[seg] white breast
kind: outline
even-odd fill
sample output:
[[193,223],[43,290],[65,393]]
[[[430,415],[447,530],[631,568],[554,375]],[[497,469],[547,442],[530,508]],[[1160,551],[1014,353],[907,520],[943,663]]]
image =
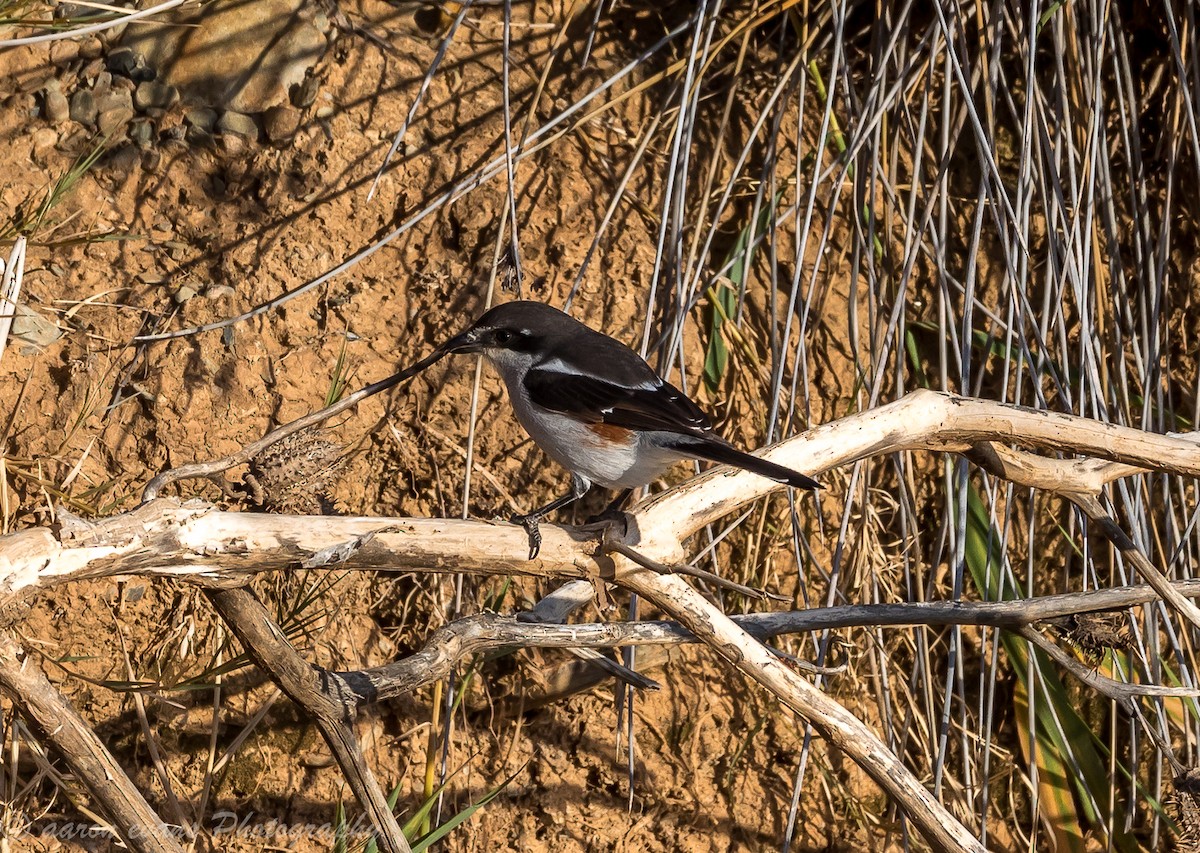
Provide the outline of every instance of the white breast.
[[632,488],[646,485],[684,455],[661,447],[654,442],[652,435],[632,433],[624,444],[617,444],[598,435],[586,424],[561,414],[537,407],[527,398],[522,381],[525,371],[505,369],[505,365],[496,364],[506,382],[516,416],[526,431],[545,453],[565,468],[595,484],[608,488]]

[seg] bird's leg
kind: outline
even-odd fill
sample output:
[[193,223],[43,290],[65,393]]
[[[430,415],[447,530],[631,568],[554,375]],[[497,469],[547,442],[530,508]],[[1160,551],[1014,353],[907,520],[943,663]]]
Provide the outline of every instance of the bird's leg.
[[530,548],[528,560],[533,560],[538,554],[542,540],[539,528],[539,522],[545,516],[582,498],[591,487],[591,482],[572,473],[570,493],[524,515],[517,515],[510,518],[511,523],[521,525],[526,531],[529,538]]

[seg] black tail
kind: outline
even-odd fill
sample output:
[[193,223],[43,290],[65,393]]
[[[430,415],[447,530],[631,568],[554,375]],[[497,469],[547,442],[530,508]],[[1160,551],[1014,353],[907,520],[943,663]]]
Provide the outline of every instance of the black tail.
[[730,446],[713,441],[693,442],[682,440],[673,446],[679,451],[704,460],[740,468],[778,482],[784,483],[792,487],[814,490],[821,488],[817,482],[805,475],[785,467],[746,453]]

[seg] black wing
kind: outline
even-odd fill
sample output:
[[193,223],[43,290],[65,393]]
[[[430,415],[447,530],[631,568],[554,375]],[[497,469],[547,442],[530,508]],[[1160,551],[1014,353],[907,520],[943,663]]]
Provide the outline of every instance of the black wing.
[[675,434],[678,438],[664,443],[685,455],[749,470],[767,478],[799,488],[816,489],[820,486],[806,475],[735,449],[714,431],[708,417],[682,392],[665,382],[653,387],[626,387],[585,374],[560,372],[534,368],[526,374],[524,384],[531,403],[587,423],[603,423],[635,430],[653,430]]
[[720,441],[706,415],[682,392],[665,382],[653,387],[625,387],[590,375],[546,370],[535,368],[528,370],[524,382],[531,403],[587,423],[603,423],[635,430],[656,430]]

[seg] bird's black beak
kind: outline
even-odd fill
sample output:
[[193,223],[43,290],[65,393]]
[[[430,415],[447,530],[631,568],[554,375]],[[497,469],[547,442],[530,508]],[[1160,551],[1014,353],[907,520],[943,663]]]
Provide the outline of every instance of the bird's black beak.
[[439,346],[435,352],[439,355],[475,353],[480,352],[483,348],[480,343],[480,335],[476,329],[471,328],[457,335]]
[[414,376],[450,354],[479,352],[483,349],[479,342],[479,333],[473,328],[467,330],[445,342],[436,348],[427,356],[415,364],[372,386],[372,394],[393,386]]

